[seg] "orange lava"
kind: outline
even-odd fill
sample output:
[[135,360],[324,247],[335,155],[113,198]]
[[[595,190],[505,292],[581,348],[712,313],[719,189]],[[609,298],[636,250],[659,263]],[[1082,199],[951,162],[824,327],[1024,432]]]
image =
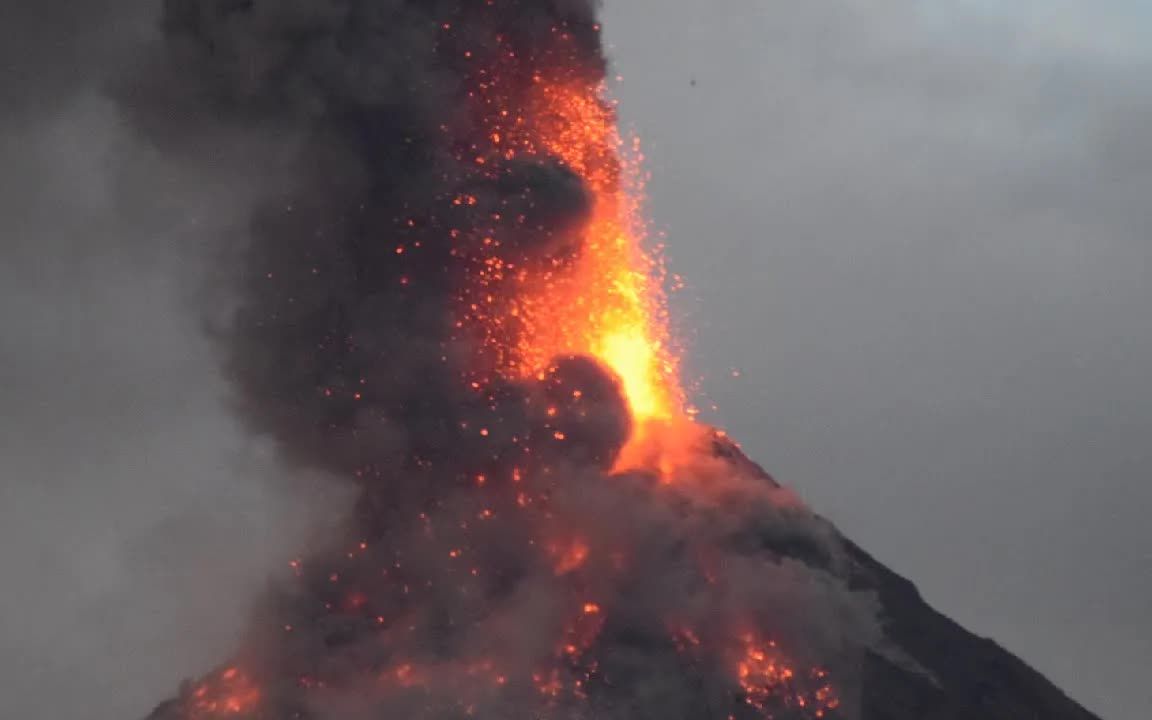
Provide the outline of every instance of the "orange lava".
[[790,708],[812,718],[824,718],[840,706],[840,701],[828,679],[827,672],[818,668],[799,674],[786,659],[774,642],[758,641],[753,635],[746,635],[743,639],[743,652],[736,664],[736,674],[744,695],[744,702],[770,717],[773,709]]
[[[510,66],[481,71],[472,95],[487,140],[459,157],[474,162],[484,172],[518,160],[557,161],[581,179],[592,205],[578,232],[580,236],[574,256],[560,253],[540,267],[516,261],[514,254],[505,252],[499,231],[479,238],[488,253],[473,277],[480,287],[464,293],[465,319],[479,322],[488,352],[496,358],[497,372],[514,377],[541,376],[557,356],[581,355],[594,357],[617,376],[632,414],[634,442],[687,420],[685,392],[680,383],[680,360],[671,336],[661,249],[648,243],[643,207],[644,180],[638,143],[625,143],[617,127],[615,103],[606,98],[604,82],[562,69],[535,72],[527,97],[507,97],[499,77],[516,69],[516,57],[510,54],[502,58]],[[640,460],[640,454],[625,452],[624,466]],[[557,28],[560,56],[569,39]],[[473,205],[476,198],[466,195],[456,199],[457,205]]]
[[247,717],[257,709],[261,699],[261,691],[247,674],[235,667],[229,667],[213,675],[193,688],[187,700],[187,709],[185,716],[190,720],[213,720],[226,718]]
[[671,345],[663,280],[663,267],[656,251],[645,246],[638,150],[632,156],[623,152],[612,106],[603,99],[601,87],[576,84],[553,86],[542,83],[529,113],[538,120],[539,145],[582,177],[595,202],[585,233],[584,245],[574,268],[546,276],[521,296],[517,305],[525,321],[519,349],[522,373],[537,373],[552,357],[563,354],[587,354],[597,358],[618,375],[635,421],[668,420],[681,415],[685,397],[678,378],[679,360]]

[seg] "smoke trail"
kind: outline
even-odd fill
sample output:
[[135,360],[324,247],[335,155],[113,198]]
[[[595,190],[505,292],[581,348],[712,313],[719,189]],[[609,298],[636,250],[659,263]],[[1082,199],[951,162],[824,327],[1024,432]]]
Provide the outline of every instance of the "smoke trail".
[[593,166],[602,183],[617,183],[620,169],[611,158],[571,159],[540,147],[518,154],[502,152],[500,134],[520,132],[543,84],[588,89],[594,109],[606,66],[593,2],[585,0],[291,0],[166,0],[163,13],[164,49],[124,96],[142,132],[176,155],[208,135],[231,139],[225,151],[279,170],[253,212],[238,266],[221,269],[237,285],[238,307],[221,345],[240,414],[254,432],[270,435],[291,462],[357,479],[362,495],[345,534],[294,563],[296,581],[269,592],[233,662],[158,711],[157,717],[511,717],[681,718],[850,716],[855,662],[872,629],[869,607],[835,578],[842,553],[824,525],[727,444],[701,429],[682,440],[676,483],[667,488],[650,472],[610,473],[635,423],[620,376],[588,356],[558,356],[536,375],[508,373],[508,354],[524,331],[516,270],[564,276],[587,252],[597,206],[594,184],[580,166]]

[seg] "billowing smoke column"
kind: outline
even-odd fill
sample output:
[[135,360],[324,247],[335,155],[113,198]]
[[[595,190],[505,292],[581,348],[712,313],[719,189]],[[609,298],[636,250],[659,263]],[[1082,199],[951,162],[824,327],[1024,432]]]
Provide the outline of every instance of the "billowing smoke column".
[[721,437],[684,419],[654,263],[641,250],[611,106],[600,97],[606,67],[593,2],[583,0],[168,0],[163,9],[164,54],[126,96],[143,132],[174,154],[222,127],[255,146],[263,135],[298,139],[252,215],[239,278],[239,306],[222,344],[242,415],[254,431],[272,436],[289,462],[356,480],[361,496],[342,536],[292,562],[295,578],[267,593],[233,659],[156,711],[155,718],[695,718],[851,717],[858,661],[873,628],[869,606],[837,578],[842,553],[825,526]]

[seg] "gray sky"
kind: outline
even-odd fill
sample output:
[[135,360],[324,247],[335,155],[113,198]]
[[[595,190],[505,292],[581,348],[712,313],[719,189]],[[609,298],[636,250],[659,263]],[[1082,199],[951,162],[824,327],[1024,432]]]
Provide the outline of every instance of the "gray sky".
[[[1142,720],[1152,715],[1152,533],[1146,520],[1152,452],[1152,246],[1145,234],[1152,183],[1151,15],[1132,1],[1085,3],[735,0],[716,3],[609,1],[606,23],[619,67],[625,116],[642,133],[652,173],[652,214],[669,236],[670,263],[691,285],[678,300],[694,370],[725,423],[755,457],[880,558],[917,582],[931,602],[977,632],[997,638],[1109,720]],[[136,144],[101,91],[100,79],[147,29],[139,3],[57,1],[13,4],[0,31],[0,485],[0,567],[20,581],[0,594],[0,718],[124,720],[226,651],[251,596],[317,518],[314,486],[278,475],[262,446],[239,435],[223,407],[224,390],[189,308],[206,239],[236,221],[235,190],[171,167]],[[340,503],[320,503],[322,522]]]
[[932,602],[978,633],[994,636],[1109,720],[1152,718],[1152,531],[1146,517],[1152,505],[1152,205],[1151,13],[1132,2],[1079,3],[728,0],[720,4],[631,0],[610,5],[606,26],[614,43],[626,117],[641,133],[652,173],[653,214],[668,238],[671,267],[687,276],[688,339],[696,371],[726,424],[754,456],[879,557],[916,581]]

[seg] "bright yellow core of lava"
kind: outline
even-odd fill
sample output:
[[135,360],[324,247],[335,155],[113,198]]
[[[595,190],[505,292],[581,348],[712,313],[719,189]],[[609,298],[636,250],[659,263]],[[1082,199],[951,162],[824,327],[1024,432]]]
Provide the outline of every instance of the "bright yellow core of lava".
[[555,355],[584,354],[597,358],[618,376],[637,428],[652,420],[670,420],[681,416],[685,399],[679,383],[679,362],[671,345],[664,282],[664,271],[658,248],[647,249],[641,199],[644,191],[637,145],[626,151],[617,128],[614,108],[603,96],[603,87],[577,83],[557,84],[539,82],[531,105],[521,117],[526,119],[525,150],[559,158],[582,179],[595,201],[575,266],[560,268],[527,281],[514,306],[524,325],[516,355],[522,375],[538,374]]

